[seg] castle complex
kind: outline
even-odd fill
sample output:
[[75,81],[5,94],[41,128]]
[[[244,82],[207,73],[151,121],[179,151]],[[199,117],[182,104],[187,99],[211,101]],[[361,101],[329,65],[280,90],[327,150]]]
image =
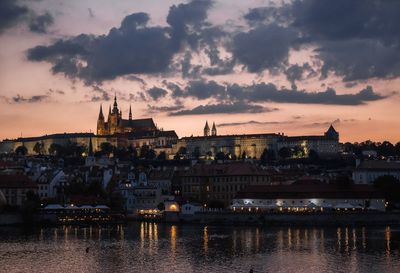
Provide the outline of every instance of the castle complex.
[[141,132],[156,132],[157,129],[152,118],[140,119],[132,119],[132,110],[130,106],[129,113],[129,119],[122,119],[122,110],[118,109],[117,99],[115,95],[113,107],[112,111],[110,105],[108,115],[107,121],[105,121],[101,104],[100,106],[100,110],[97,122],[97,135],[102,136],[110,136],[116,134],[132,133]]
[[307,156],[312,150],[321,156],[336,156],[339,151],[339,134],[331,125],[324,135],[310,136],[287,136],[283,134],[268,133],[231,135],[217,135],[217,125],[213,122],[211,130],[207,120],[203,130],[203,136],[195,136],[179,138],[174,130],[165,131],[158,129],[152,118],[132,119],[132,110],[130,106],[128,119],[123,119],[122,112],[118,107],[117,99],[115,96],[113,108],[109,107],[108,115],[106,120],[101,104],[97,124],[96,135],[91,133],[67,133],[28,138],[19,138],[15,140],[7,140],[0,142],[0,152],[13,152],[19,146],[25,146],[30,154],[35,154],[34,148],[38,142],[46,154],[52,144],[65,145],[72,142],[88,147],[91,142],[94,150],[99,150],[103,142],[110,142],[114,147],[123,148],[131,147],[138,149],[145,145],[154,150],[157,154],[164,152],[168,158],[172,159],[179,151],[186,151],[186,157],[190,158],[195,155],[200,157],[213,158],[221,152],[233,159],[245,156],[249,158],[259,158],[265,150],[272,151],[276,156],[283,147],[296,151],[299,156]]

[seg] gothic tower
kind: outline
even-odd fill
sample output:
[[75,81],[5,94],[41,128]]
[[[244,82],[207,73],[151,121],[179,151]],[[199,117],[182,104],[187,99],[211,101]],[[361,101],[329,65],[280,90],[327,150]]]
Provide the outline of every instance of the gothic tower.
[[118,130],[119,122],[120,118],[120,114],[117,103],[117,99],[115,95],[114,100],[113,108],[111,114],[109,118],[109,122],[108,127],[109,125],[109,134],[113,135],[114,134],[119,131]]
[[213,122],[212,131],[211,129],[211,134],[212,136],[216,136],[217,135],[217,131],[216,127],[215,122]]
[[104,116],[102,110],[102,105],[100,105],[100,110],[97,123],[97,135],[101,135],[105,134],[105,125]]
[[210,129],[208,123],[208,122],[207,120],[204,128],[204,136],[209,136],[210,134]]

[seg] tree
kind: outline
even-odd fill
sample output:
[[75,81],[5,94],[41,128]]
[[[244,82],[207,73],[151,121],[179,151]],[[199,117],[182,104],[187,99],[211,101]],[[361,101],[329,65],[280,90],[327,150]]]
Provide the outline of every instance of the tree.
[[319,160],[319,156],[317,152],[316,151],[311,149],[308,154],[308,157],[311,162],[317,162]]
[[33,148],[33,150],[36,154],[41,155],[43,154],[44,150],[44,146],[42,142],[36,142]]
[[175,160],[179,160],[184,157],[186,157],[187,152],[186,147],[181,146],[178,150],[175,156],[174,157]]
[[156,157],[156,153],[153,149],[149,149],[145,157],[146,159],[151,160],[155,159]]
[[166,159],[166,155],[165,151],[161,151],[157,157],[157,159],[161,161],[165,161]]
[[26,147],[22,145],[20,146],[18,146],[15,151],[17,155],[26,155],[28,151]]
[[290,149],[286,147],[282,147],[278,152],[279,157],[284,158],[282,159],[286,159],[290,157],[291,157],[291,153]]
[[400,181],[396,178],[393,176],[389,175],[385,175],[377,178],[374,182],[374,186],[382,192],[389,203],[395,202],[399,202],[400,200]]
[[64,154],[63,147],[61,145],[54,143],[52,143],[49,148],[48,153],[49,151],[49,154],[53,155],[62,156]]
[[268,149],[264,149],[264,150],[261,156],[260,157],[260,165],[265,166],[266,166],[268,162],[273,161],[275,159],[275,155],[273,151],[273,150]]
[[102,154],[108,155],[108,156],[114,151],[114,147],[111,143],[107,142],[102,142],[100,146],[100,151],[101,149]]
[[215,160],[224,160],[225,159],[225,155],[224,152],[221,151],[217,153],[215,157]]
[[199,159],[200,155],[200,147],[196,146],[194,149],[193,153],[192,154],[193,158],[198,159]]

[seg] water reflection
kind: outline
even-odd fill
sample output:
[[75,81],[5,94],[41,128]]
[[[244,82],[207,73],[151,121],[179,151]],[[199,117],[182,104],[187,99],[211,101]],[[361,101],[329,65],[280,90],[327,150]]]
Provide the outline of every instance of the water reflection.
[[[14,228],[0,228],[0,259],[4,272],[48,272],[50,267],[52,272],[233,272],[248,272],[250,264],[258,272],[336,272],[340,271],[361,272],[399,272],[400,267],[399,248],[399,230],[392,227],[380,228],[352,227],[322,228],[306,228],[280,227],[276,228],[254,227],[181,226],[142,222],[133,224],[104,227],[97,226],[80,228],[68,226],[25,231]],[[85,252],[86,247],[90,247],[90,253]]]

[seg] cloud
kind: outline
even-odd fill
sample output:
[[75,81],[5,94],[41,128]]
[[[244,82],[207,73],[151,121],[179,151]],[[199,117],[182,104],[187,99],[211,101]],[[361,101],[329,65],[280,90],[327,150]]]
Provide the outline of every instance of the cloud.
[[43,61],[52,63],[52,73],[61,73],[72,79],[82,79],[87,84],[99,83],[106,80],[112,80],[118,77],[133,74],[154,74],[167,72],[170,68],[173,56],[181,50],[181,44],[185,41],[194,48],[201,37],[194,32],[201,29],[202,23],[206,18],[208,8],[211,6],[211,1],[201,0],[194,0],[189,3],[171,7],[167,19],[169,27],[156,26],[152,27],[147,26],[149,15],[142,12],[130,14],[123,19],[119,28],[112,28],[107,35],[97,35],[82,34],[66,39],[61,39],[48,46],[37,46],[27,51],[27,58],[31,61]]
[[29,97],[25,97],[18,94],[17,95],[13,97],[8,101],[11,103],[38,103],[46,101],[51,97],[47,95],[36,95]]
[[307,62],[302,65],[301,66],[297,64],[292,65],[283,72],[286,76],[289,82],[291,82],[294,86],[296,81],[299,81],[305,78],[310,78],[308,77],[316,76],[317,74],[308,62],[307,64]]
[[200,105],[192,109],[183,110],[175,112],[170,113],[171,116],[190,115],[216,114],[227,114],[250,113],[260,113],[269,112],[277,109],[272,109],[266,108],[260,105],[248,104],[240,102],[235,103],[225,104],[222,103],[220,104],[214,104]]
[[283,27],[274,24],[266,25],[260,26],[247,32],[243,32],[236,35],[233,39],[232,54],[240,62],[245,65],[250,72],[260,72],[266,69],[273,71],[277,69],[280,69],[287,64],[289,51],[297,37],[297,33],[290,28]]
[[54,23],[54,19],[52,15],[49,13],[47,12],[43,14],[35,17],[31,19],[29,26],[30,31],[43,34],[46,33],[47,33],[47,28],[53,24]]
[[304,90],[290,89],[284,88],[278,89],[273,83],[261,83],[249,85],[229,84],[225,85],[219,84],[213,81],[198,80],[200,81],[190,81],[184,89],[176,86],[172,94],[173,99],[191,97],[200,100],[211,99],[215,99],[220,102],[234,103],[238,102],[247,103],[260,103],[267,102],[288,103],[311,104],[342,105],[362,105],[369,101],[378,101],[387,97],[375,92],[370,85],[354,94],[337,94],[336,90],[329,88],[324,91],[316,92],[307,92]]
[[24,16],[28,14],[29,9],[24,6],[18,6],[15,0],[1,0],[0,3],[0,33],[5,29],[9,27],[11,27],[15,25],[22,20],[23,20]]
[[175,105],[167,106],[159,106],[147,105],[147,112],[150,114],[159,113],[163,113],[168,112],[166,113],[177,111],[185,108],[181,101],[177,100],[176,102],[175,100]]
[[110,92],[104,89],[97,85],[93,85],[92,88],[92,89],[95,94],[91,96],[90,101],[94,102],[103,101],[109,101],[111,100],[111,96],[109,94]]
[[242,122],[238,122],[226,123],[218,124],[218,127],[230,127],[248,125],[274,125],[287,124],[291,124],[295,122],[293,121],[271,121],[263,122],[251,120],[249,121]]
[[159,99],[164,97],[169,93],[164,89],[156,87],[154,87],[147,90],[147,94],[154,100],[159,100]]

